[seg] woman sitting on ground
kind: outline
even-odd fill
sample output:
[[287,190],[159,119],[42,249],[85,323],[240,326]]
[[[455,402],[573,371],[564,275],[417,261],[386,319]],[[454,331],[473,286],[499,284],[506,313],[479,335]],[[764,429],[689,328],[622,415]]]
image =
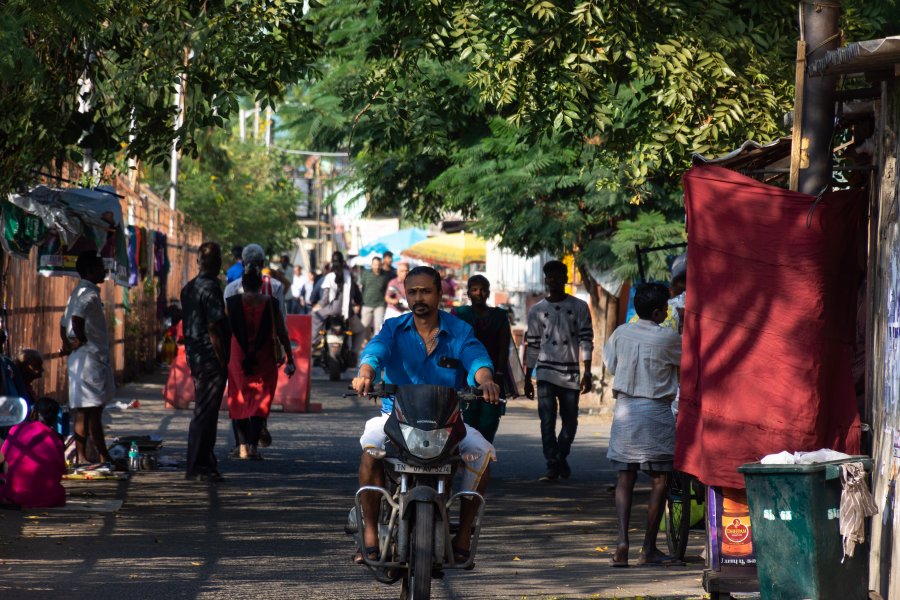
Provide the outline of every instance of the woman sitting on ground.
[[59,412],[59,404],[51,398],[43,397],[38,400],[34,407],[32,420],[21,423],[12,428],[0,451],[6,459],[7,465],[6,482],[0,489],[0,501],[16,504],[24,508],[55,507],[64,506],[66,502],[66,492],[60,481],[66,470],[63,444],[55,430]]

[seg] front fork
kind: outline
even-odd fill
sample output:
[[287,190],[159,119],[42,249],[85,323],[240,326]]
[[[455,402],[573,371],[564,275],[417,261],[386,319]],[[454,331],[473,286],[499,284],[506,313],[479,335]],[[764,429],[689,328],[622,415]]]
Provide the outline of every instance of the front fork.
[[[388,567],[405,567],[408,562],[411,519],[414,513],[409,510],[413,504],[429,502],[435,506],[438,518],[435,522],[434,551],[436,560],[443,568],[466,569],[472,566],[477,549],[485,503],[483,496],[473,491],[461,491],[444,500],[448,478],[442,477],[437,480],[437,489],[429,486],[417,486],[409,489],[409,475],[402,474],[396,491],[393,497],[387,489],[377,486],[363,486],[357,492],[355,498],[358,547],[367,566],[381,569]],[[460,502],[467,501],[478,501],[478,509],[473,525],[469,556],[465,562],[455,562],[450,530],[449,509],[458,498]],[[379,559],[371,560],[365,552],[365,532],[360,494],[368,492],[379,493],[391,510],[387,526],[378,528],[379,538]],[[396,527],[397,534],[397,555],[394,560],[388,560],[391,540]]]

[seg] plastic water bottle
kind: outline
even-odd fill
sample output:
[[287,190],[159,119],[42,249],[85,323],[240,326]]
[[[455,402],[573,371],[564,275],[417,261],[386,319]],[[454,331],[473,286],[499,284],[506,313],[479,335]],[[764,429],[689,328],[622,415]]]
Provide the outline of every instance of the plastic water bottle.
[[132,441],[128,455],[129,460],[128,465],[130,471],[136,471],[140,469],[140,455],[137,443],[134,441]]

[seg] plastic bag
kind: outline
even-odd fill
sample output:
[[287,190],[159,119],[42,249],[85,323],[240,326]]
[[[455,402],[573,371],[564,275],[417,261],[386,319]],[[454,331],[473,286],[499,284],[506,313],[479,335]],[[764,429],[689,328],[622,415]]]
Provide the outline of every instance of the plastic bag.
[[761,464],[814,464],[850,458],[850,455],[829,449],[823,449],[810,452],[796,452],[792,453],[785,451],[775,454],[771,454],[766,456],[761,459]]

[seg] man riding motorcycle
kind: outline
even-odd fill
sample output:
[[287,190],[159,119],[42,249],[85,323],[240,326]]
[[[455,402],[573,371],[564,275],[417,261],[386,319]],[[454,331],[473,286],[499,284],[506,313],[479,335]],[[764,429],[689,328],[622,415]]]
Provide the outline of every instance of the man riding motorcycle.
[[[493,366],[485,348],[475,337],[472,328],[462,320],[439,310],[441,299],[441,279],[437,271],[429,267],[417,267],[408,274],[405,281],[407,298],[412,312],[385,321],[382,330],[367,345],[361,357],[358,375],[351,384],[360,397],[368,394],[378,373],[383,370],[384,382],[397,385],[412,384],[429,384],[455,388],[478,385],[483,392],[485,402],[499,403],[499,387],[493,382]],[[463,486],[466,490],[476,491],[483,496],[487,486],[490,462],[496,459],[494,447],[476,430],[466,425],[466,436],[460,443],[459,450],[465,462]],[[383,400],[381,415],[368,421],[360,441],[363,450],[359,470],[359,486],[385,486],[382,462],[366,451],[370,448],[383,448],[385,441],[384,425],[392,409],[392,401]],[[362,495],[361,502],[365,523],[364,541],[368,558],[377,558],[380,499],[378,493],[368,492]],[[459,530],[452,544],[456,560],[463,561],[468,559],[473,524],[478,508],[476,501],[466,500],[461,505]],[[358,552],[354,559],[358,564],[364,560]]]
[[357,314],[362,303],[362,295],[357,285],[346,266],[343,254],[337,251],[332,254],[331,270],[324,278],[321,289],[322,293],[317,305],[312,314],[312,351],[314,355],[323,351],[323,338],[321,333],[328,317],[342,317],[353,333],[353,354],[357,357],[364,338],[365,330]]

